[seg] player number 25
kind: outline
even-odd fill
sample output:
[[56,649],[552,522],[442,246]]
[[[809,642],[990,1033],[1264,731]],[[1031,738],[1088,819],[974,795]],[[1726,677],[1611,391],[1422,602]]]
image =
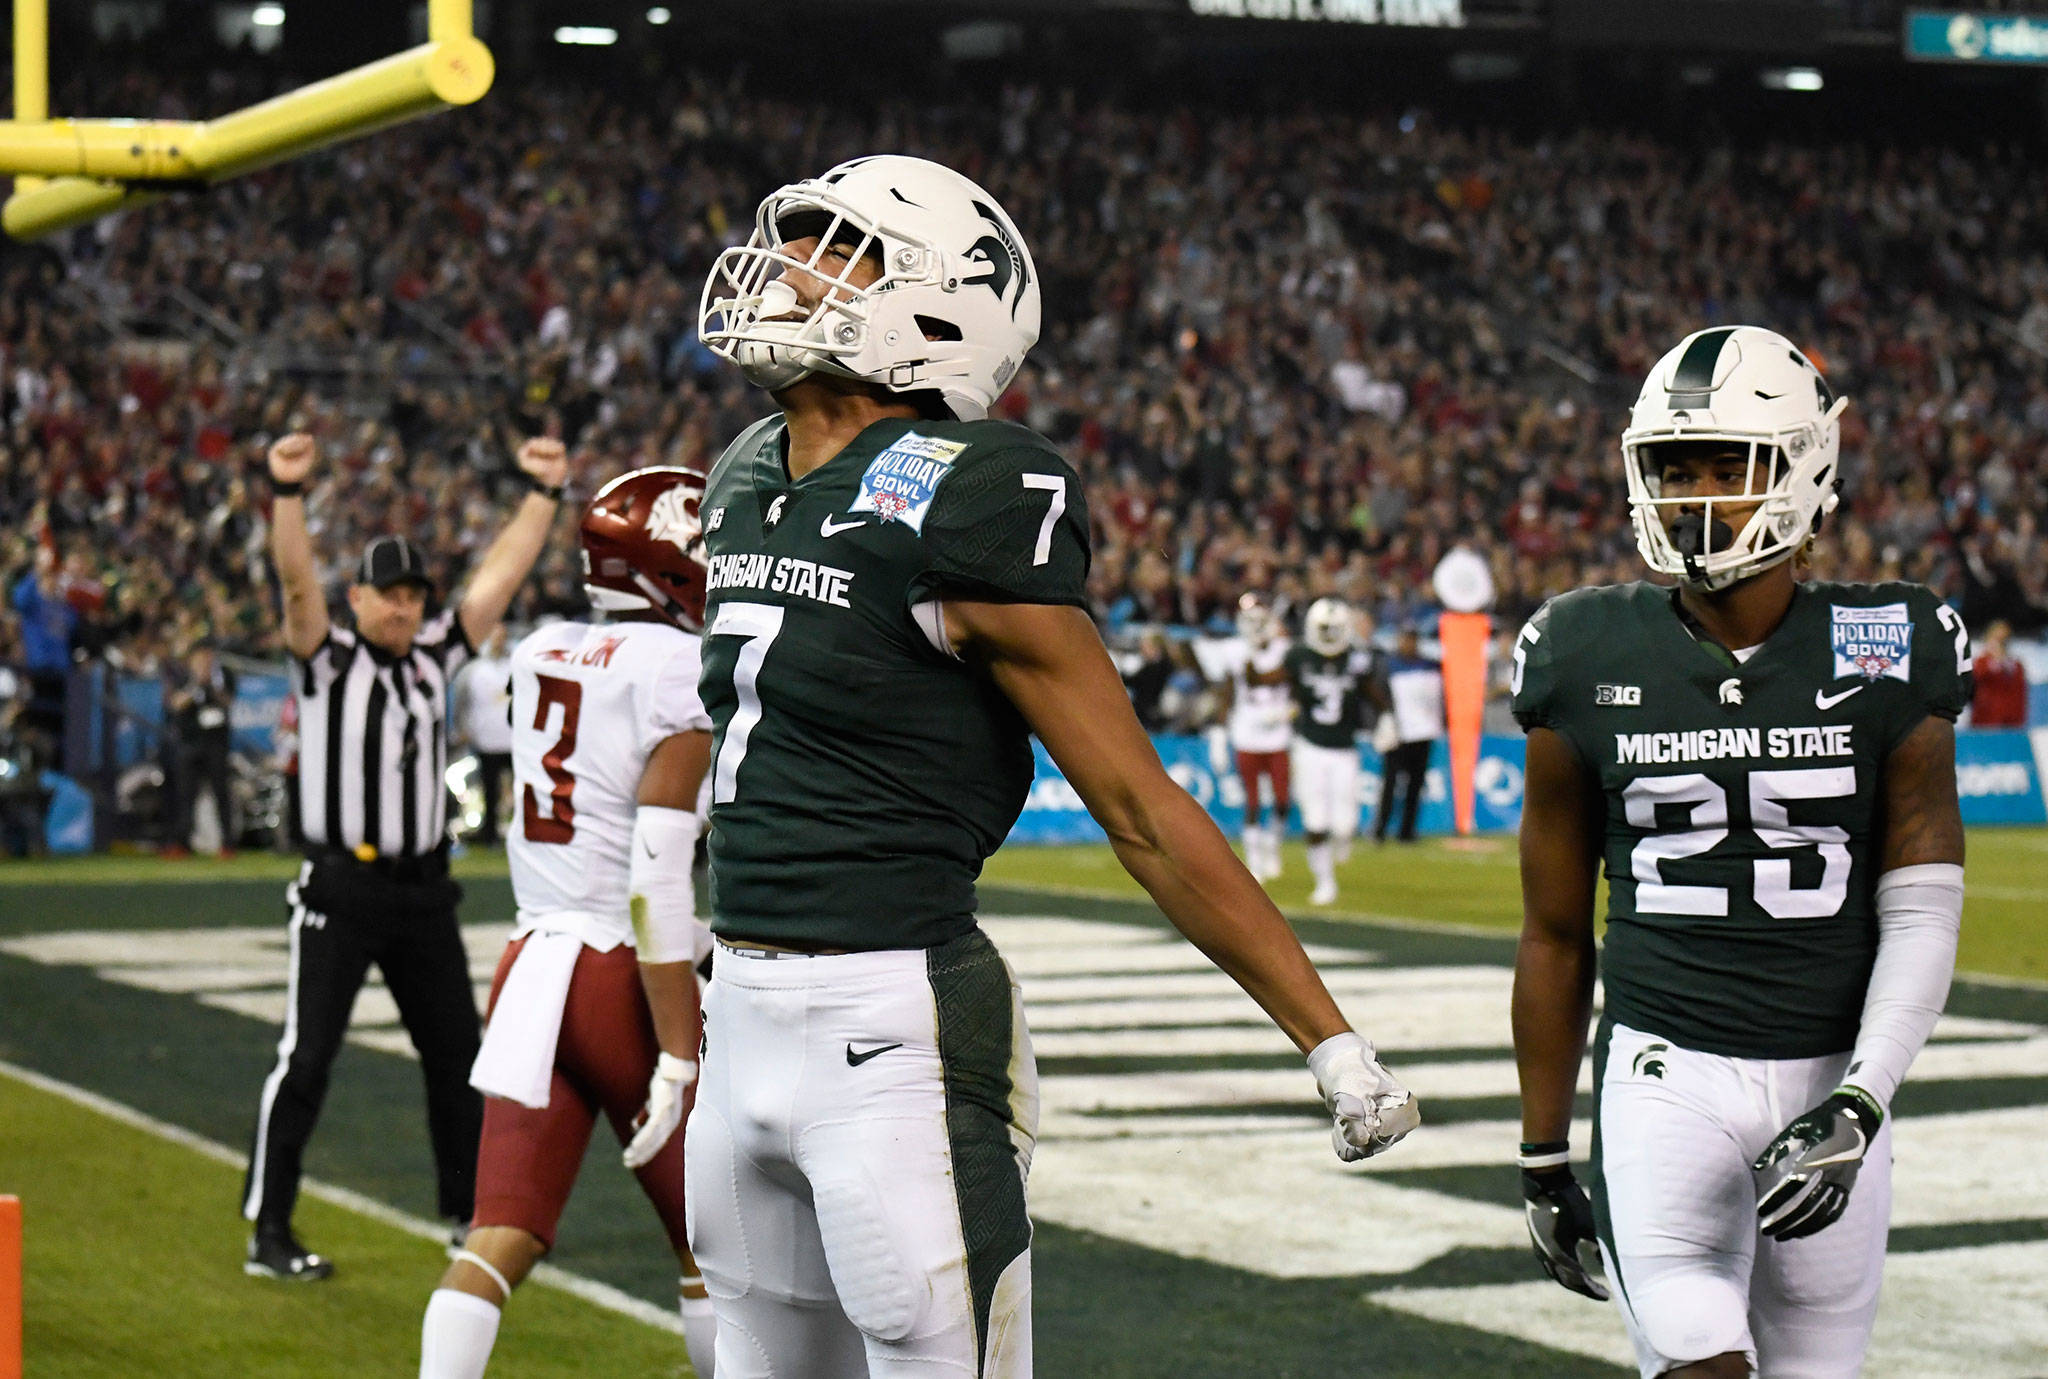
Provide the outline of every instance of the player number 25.
[[[1856,789],[1854,767],[1841,767],[1754,771],[1747,776],[1751,825],[1760,841],[1771,850],[1815,847],[1823,867],[1817,887],[1794,887],[1790,858],[1757,859],[1754,864],[1753,895],[1758,906],[1776,919],[1825,918],[1838,913],[1846,898],[1851,865],[1847,831],[1833,825],[1793,824],[1788,816],[1787,801],[1848,798]],[[1727,916],[1730,892],[1724,887],[1665,883],[1660,863],[1707,853],[1728,837],[1727,791],[1720,783],[1700,773],[1636,778],[1624,790],[1625,816],[1634,827],[1656,830],[1658,806],[1688,806],[1688,828],[1652,833],[1638,841],[1631,855],[1631,870],[1637,884],[1635,905],[1639,913],[1712,916]]]

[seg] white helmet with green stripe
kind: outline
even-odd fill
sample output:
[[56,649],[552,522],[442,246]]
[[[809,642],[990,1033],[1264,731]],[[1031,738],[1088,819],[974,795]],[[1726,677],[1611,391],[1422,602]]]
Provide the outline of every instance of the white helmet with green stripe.
[[[1734,584],[1795,555],[1817,530],[1823,517],[1835,508],[1840,416],[1848,401],[1837,397],[1816,366],[1785,337],[1757,326],[1734,326],[1696,331],[1657,362],[1646,380],[1621,441],[1637,547],[1652,569],[1709,590]],[[1661,491],[1659,446],[1713,441],[1747,450],[1747,490],[1739,495],[1666,497]],[[1717,518],[1715,510],[1757,505],[1739,532]],[[1667,528],[1659,509],[1682,505],[1684,512]]]

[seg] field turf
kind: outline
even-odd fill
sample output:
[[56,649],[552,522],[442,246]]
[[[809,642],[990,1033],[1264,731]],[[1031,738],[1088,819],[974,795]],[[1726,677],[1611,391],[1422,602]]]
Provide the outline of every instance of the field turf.
[[[1224,988],[1170,937],[1104,848],[1011,849],[989,865],[983,907],[1023,975],[1046,1082],[1046,1117],[1033,1179],[1038,1373],[1092,1379],[1272,1379],[1346,1372],[1439,1379],[1623,1377],[1614,1317],[1531,1277],[1510,1173],[1498,1169],[1493,1139],[1512,1139],[1512,1083],[1501,998],[1520,904],[1511,842],[1357,848],[1332,912],[1309,911],[1299,848],[1273,893],[1329,968],[1341,1001],[1375,1030],[1420,1015],[1421,1029],[1395,1035],[1437,1137],[1362,1174],[1329,1160],[1297,1056],[1227,1008]],[[418,1073],[373,989],[364,996],[308,1161],[319,1188],[300,1208],[301,1235],[341,1263],[334,1282],[313,1288],[243,1278],[235,1159],[272,1054],[282,996],[282,857],[245,856],[225,862],[111,858],[0,864],[0,1063],[0,1096],[0,1190],[24,1198],[27,1242],[27,1375],[39,1379],[151,1374],[319,1379],[414,1373],[420,1311],[439,1271]],[[1909,1085],[1901,1127],[2023,1153],[2048,1127],[2048,1076],[2032,1053],[2048,1035],[2048,959],[2038,917],[2048,893],[2048,832],[1973,831],[1962,966],[1993,980],[1959,985],[1945,1079]],[[2012,1192],[1945,1180],[1902,1211],[1872,1379],[1956,1373],[2022,1377],[2041,1335],[2010,1322],[2048,1263],[2048,1201],[2038,1160]],[[589,1296],[529,1284],[510,1309],[493,1376],[687,1374],[679,1337],[644,1320],[672,1304],[673,1265],[612,1144],[599,1136],[552,1262]],[[501,857],[462,858],[467,926],[510,916]],[[1963,1370],[1926,1370],[1899,1358],[1930,1335],[1971,1357]],[[503,929],[470,928],[472,961],[486,970]],[[1946,1158],[1902,1151],[1901,1183]],[[1950,1280],[1986,1280],[1953,1296]]]

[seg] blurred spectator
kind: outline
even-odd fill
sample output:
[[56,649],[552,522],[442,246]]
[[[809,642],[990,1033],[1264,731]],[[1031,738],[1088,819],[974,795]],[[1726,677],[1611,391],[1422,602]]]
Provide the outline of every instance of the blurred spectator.
[[230,783],[230,755],[236,678],[209,647],[200,646],[180,663],[171,663],[165,669],[167,725],[164,767],[170,807],[166,854],[176,856],[188,855],[193,846],[197,803],[202,790],[211,795],[222,851],[230,850],[235,837],[232,821],[234,807]]
[[1148,629],[1139,636],[1137,664],[1123,677],[1139,722],[1150,732],[1167,731],[1167,720],[1162,701],[1175,669],[1167,638],[1155,629]]
[[1384,660],[1384,688],[1393,723],[1396,745],[1383,754],[1381,789],[1374,827],[1375,842],[1384,842],[1392,824],[1397,798],[1401,815],[1396,835],[1403,842],[1415,842],[1417,820],[1433,747],[1444,734],[1444,698],[1440,663],[1421,656],[1419,636],[1413,627],[1401,629],[1394,652]]
[[19,616],[23,658],[30,686],[30,700],[23,718],[23,728],[48,739],[43,751],[53,759],[63,743],[68,678],[72,663],[71,642],[79,616],[63,596],[54,552],[46,546],[38,546],[32,569],[19,578],[9,600]]
[[2024,666],[2009,653],[2010,626],[2002,620],[1993,622],[1986,631],[1983,649],[1973,662],[1974,687],[1969,726],[1983,728],[2028,726],[2029,688]]

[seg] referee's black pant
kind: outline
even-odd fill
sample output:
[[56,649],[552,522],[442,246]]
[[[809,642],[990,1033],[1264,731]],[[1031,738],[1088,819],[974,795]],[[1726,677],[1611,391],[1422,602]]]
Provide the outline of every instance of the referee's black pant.
[[1374,826],[1374,839],[1384,840],[1389,830],[1398,798],[1401,815],[1397,836],[1402,841],[1414,841],[1417,836],[1417,818],[1426,780],[1428,764],[1434,747],[1433,739],[1401,743],[1383,755],[1381,791]]
[[467,1222],[472,1214],[483,1101],[467,1080],[479,1046],[479,1019],[455,912],[461,889],[448,877],[445,855],[394,863],[362,864],[345,854],[323,852],[308,860],[286,893],[290,912],[287,1008],[276,1063],[263,1085],[243,1194],[243,1215],[265,1230],[289,1225],[300,1181],[304,1149],[318,1119],[332,1064],[344,1037],[353,1005],[372,961],[378,966],[422,1062],[441,1215]]

